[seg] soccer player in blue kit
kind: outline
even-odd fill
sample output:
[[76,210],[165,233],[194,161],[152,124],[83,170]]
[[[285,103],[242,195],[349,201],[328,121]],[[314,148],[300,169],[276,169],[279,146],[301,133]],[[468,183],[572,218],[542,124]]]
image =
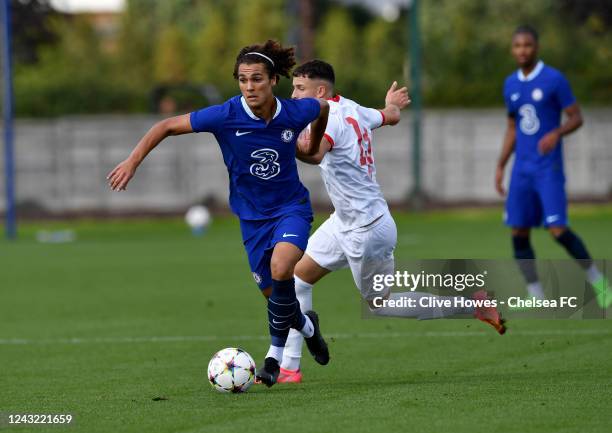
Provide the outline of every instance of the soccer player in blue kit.
[[233,75],[238,81],[241,94],[220,105],[212,106],[187,114],[166,119],[155,124],[140,141],[127,159],[120,163],[107,177],[111,188],[116,191],[125,190],[136,169],[150,151],[168,136],[199,132],[212,132],[220,146],[229,175],[230,189],[230,205],[234,213],[239,217],[243,241],[254,278],[267,300],[269,328],[271,343],[262,368],[257,369],[256,377],[269,387],[276,383],[285,344],[291,327],[304,335],[309,350],[318,363],[324,365],[329,362],[328,348],[320,332],[318,317],[314,311],[302,313],[295,293],[294,268],[306,248],[313,217],[308,192],[299,180],[296,161],[296,142],[298,134],[311,123],[311,147],[307,149],[310,154],[316,154],[326,127],[329,105],[325,100],[310,98],[298,100],[276,98],[272,91],[282,75],[287,77],[295,62],[293,48],[285,48],[275,41],[269,40],[264,44],[244,47],[237,56]]
[[[530,242],[530,229],[543,224],[558,243],[563,246],[585,271],[587,279],[594,289],[598,304],[603,308],[608,308],[612,303],[612,292],[608,281],[601,273],[593,262],[582,240],[568,227],[567,204],[563,163],[562,137],[578,129],[583,123],[581,112],[567,80],[562,73],[538,60],[538,34],[531,26],[520,26],[515,30],[512,40],[512,53],[520,69],[506,78],[503,94],[508,113],[508,121],[501,154],[497,166],[495,180],[497,192],[505,196],[503,185],[504,169],[513,151],[515,158],[506,204],[505,223],[511,227],[514,255],[527,282],[527,290],[530,296],[543,299],[544,293],[534,264],[535,254]],[[566,114],[567,119],[561,124],[561,114]]]

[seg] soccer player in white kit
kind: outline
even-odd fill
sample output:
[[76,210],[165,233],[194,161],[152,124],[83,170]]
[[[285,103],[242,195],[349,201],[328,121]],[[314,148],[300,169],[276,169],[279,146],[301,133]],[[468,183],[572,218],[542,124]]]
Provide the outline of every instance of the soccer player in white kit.
[[[299,150],[307,147],[307,134],[302,134],[298,140],[297,157],[304,162],[319,165],[326,188],[336,211],[314,233],[310,238],[304,255],[295,267],[295,279],[296,293],[302,309],[312,309],[312,286],[330,272],[343,268],[349,267],[362,297],[373,307],[372,300],[381,296],[381,292],[373,290],[374,275],[389,275],[395,273],[394,251],[397,239],[396,226],[377,181],[372,148],[372,130],[387,125],[396,125],[400,120],[400,110],[406,107],[410,102],[406,87],[398,88],[397,81],[393,83],[385,98],[385,108],[379,110],[363,107],[351,100],[334,93],[335,76],[332,66],[320,60],[312,60],[301,65],[293,71],[293,98],[317,97],[328,99],[330,110],[327,127],[318,153],[311,156]],[[372,311],[379,315],[427,318],[435,318],[455,314],[470,313],[494,326],[500,334],[506,331],[503,322],[495,309],[452,308],[436,312],[415,309],[377,308]],[[301,382],[302,375],[299,369],[303,337],[298,333],[290,332],[285,349],[278,382]],[[428,293],[410,292],[406,293],[382,293],[387,298],[432,296]]]

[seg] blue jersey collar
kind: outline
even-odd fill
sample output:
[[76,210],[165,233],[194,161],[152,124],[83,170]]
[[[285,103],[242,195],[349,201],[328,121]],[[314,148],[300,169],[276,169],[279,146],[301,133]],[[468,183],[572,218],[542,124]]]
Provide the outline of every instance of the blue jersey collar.
[[525,76],[520,68],[517,72],[517,76],[520,82],[527,82],[532,80],[536,78],[544,67],[544,63],[540,60],[537,64],[535,68],[527,75]]
[[[255,120],[262,120],[253,113],[250,108],[246,102],[245,98],[242,95],[240,99],[243,108],[245,111],[249,116],[250,117]],[[275,96],[276,102],[276,110],[274,115],[273,118],[274,119],[280,114],[282,107],[281,101],[277,98]]]

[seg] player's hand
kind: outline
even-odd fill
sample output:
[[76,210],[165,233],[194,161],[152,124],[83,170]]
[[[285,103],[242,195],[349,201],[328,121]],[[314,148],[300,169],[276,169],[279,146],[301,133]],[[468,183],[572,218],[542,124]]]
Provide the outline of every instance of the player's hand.
[[506,192],[503,185],[504,173],[504,168],[500,166],[498,166],[496,170],[495,177],[495,187],[497,191],[501,196],[505,196]]
[[126,189],[128,183],[134,175],[137,165],[128,158],[117,165],[107,176],[107,180],[110,187],[113,191],[121,191]]
[[545,135],[541,138],[538,144],[538,150],[541,155],[546,154],[550,152],[555,148],[561,137],[560,133],[556,130],[553,130]]
[[297,141],[297,150],[302,153],[307,153],[303,150],[305,149],[309,149],[310,145],[310,132],[309,128],[305,128],[299,135]]
[[395,80],[388,91],[386,95],[385,102],[386,106],[394,105],[402,109],[409,105],[411,101],[410,97],[409,97],[407,88],[405,87],[398,89],[398,84]]

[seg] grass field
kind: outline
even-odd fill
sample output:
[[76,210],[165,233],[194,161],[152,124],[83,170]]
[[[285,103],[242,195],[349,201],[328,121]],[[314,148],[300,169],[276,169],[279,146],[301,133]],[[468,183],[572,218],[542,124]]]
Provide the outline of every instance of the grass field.
[[[235,218],[217,219],[203,239],[192,238],[181,220],[97,221],[22,224],[20,240],[12,245],[0,240],[0,413],[72,413],[76,419],[68,431],[101,432],[396,432],[612,432],[612,322],[602,320],[580,321],[516,320],[503,338],[477,321],[465,320],[424,321],[402,320],[362,320],[358,295],[346,270],[330,276],[315,287],[315,305],[330,343],[332,362],[326,367],[317,366],[308,356],[304,361],[305,382],[300,385],[255,386],[243,396],[216,393],[207,382],[205,369],[211,355],[221,347],[241,345],[260,363],[268,346],[265,304],[250,275]],[[445,213],[395,214],[399,231],[398,260],[416,258],[510,258],[510,240],[500,221],[500,210],[466,210]],[[597,258],[612,258],[612,206],[581,206],[573,208],[572,224]],[[55,229],[69,227],[77,232],[78,241],[66,244],[40,244],[33,238],[39,228]],[[565,253],[541,231],[534,236],[538,257],[565,258]],[[62,431],[62,427],[14,427],[14,431]]]

